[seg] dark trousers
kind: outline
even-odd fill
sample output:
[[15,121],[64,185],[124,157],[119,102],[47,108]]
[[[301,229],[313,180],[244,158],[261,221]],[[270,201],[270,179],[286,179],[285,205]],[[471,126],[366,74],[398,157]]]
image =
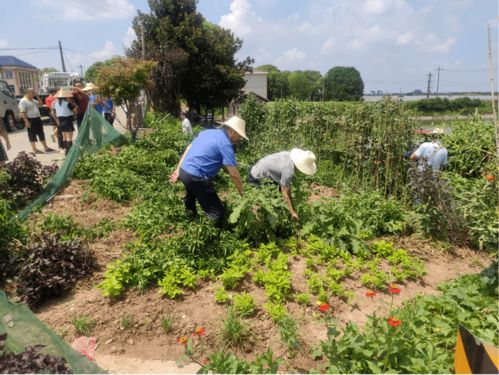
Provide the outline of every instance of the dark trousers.
[[179,177],[186,189],[186,195],[184,199],[184,203],[187,210],[191,212],[193,216],[197,216],[196,201],[198,202],[207,216],[214,222],[217,227],[221,227],[223,223],[224,208],[215,190],[213,183],[192,175],[180,168]]
[[81,124],[82,124],[85,113],[80,113],[82,114],[76,114],[76,119],[78,131],[80,128]]
[[104,113],[104,117],[108,123],[112,126],[113,126],[114,120],[114,118],[111,113]]
[[39,142],[40,141],[45,141],[45,136],[43,128],[43,125],[40,117],[36,117],[38,118],[29,118],[30,126],[31,127],[27,129],[28,138],[30,142],[36,142],[38,137]]

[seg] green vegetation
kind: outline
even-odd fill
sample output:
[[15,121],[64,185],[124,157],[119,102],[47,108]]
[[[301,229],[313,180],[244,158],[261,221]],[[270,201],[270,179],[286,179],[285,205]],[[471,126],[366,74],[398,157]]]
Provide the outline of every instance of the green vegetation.
[[90,336],[92,332],[92,330],[95,326],[95,321],[90,318],[91,317],[85,316],[79,316],[71,319],[70,323],[73,325],[77,333],[84,336]]
[[466,97],[452,99],[436,97],[438,98],[431,98],[414,101],[408,101],[404,103],[405,106],[408,110],[417,114],[426,115],[456,114],[465,115],[469,115],[474,113],[477,111],[482,114],[485,113],[492,113],[492,109],[490,101],[484,101],[480,99],[473,99]]

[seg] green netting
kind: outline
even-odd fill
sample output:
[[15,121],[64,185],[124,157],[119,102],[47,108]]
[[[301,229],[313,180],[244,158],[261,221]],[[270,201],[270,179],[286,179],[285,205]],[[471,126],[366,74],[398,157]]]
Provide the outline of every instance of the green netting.
[[39,196],[35,199],[22,211],[17,215],[20,219],[24,220],[35,207],[43,205],[56,195],[61,188],[71,176],[77,162],[82,155],[98,151],[103,145],[112,143],[119,145],[127,142],[126,138],[112,127],[97,111],[89,107],[85,115],[77,138],[74,143],[63,164]]
[[29,308],[22,304],[17,304],[9,301],[4,292],[0,290],[0,334],[7,333],[6,349],[10,352],[17,353],[23,352],[26,347],[32,345],[46,345],[42,350],[43,353],[64,357],[68,365],[74,373],[104,373],[106,372],[92,362],[87,358],[73,349],[33,314]]

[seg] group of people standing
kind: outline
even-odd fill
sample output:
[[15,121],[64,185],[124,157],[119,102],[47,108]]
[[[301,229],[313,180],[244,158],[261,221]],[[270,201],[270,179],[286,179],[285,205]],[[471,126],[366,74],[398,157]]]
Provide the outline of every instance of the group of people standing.
[[49,114],[55,124],[53,133],[51,136],[53,142],[57,141],[60,152],[67,154],[71,148],[73,143],[73,135],[75,131],[74,119],[79,130],[88,107],[92,105],[112,126],[116,116],[115,107],[111,99],[101,97],[95,93],[97,87],[91,83],[87,84],[84,88],[81,82],[76,82],[72,88],[54,88],[49,90],[49,94],[45,99],[45,103],[42,102],[39,96],[33,88],[26,89],[25,96],[19,101],[19,109],[26,128],[32,151],[36,154],[44,153],[36,147],[36,142],[40,141],[45,152],[51,152],[55,151],[47,145],[39,108],[44,104],[50,110]]

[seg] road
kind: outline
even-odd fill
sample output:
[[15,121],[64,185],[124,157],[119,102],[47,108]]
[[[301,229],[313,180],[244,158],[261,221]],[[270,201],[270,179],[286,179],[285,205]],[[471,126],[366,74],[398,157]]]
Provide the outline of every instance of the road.
[[[29,143],[26,129],[18,130],[17,129],[13,132],[9,133],[9,137],[11,144],[11,149],[6,152],[10,162],[22,151],[28,152],[32,152],[30,143]],[[37,158],[36,159],[45,164],[49,165],[55,163],[60,166],[63,163],[65,155],[57,151],[46,153],[33,155]],[[126,124],[124,111],[119,107],[117,110],[117,118],[114,123],[114,128],[124,134],[125,130],[124,125]],[[53,126],[44,121],[44,129],[47,145],[51,148],[58,150],[57,143],[52,142],[50,136],[53,130]],[[37,147],[39,150],[43,150],[42,145],[37,141]],[[77,134],[77,130],[73,138],[76,139]],[[4,142],[3,138],[1,138],[1,142]],[[75,121],[75,129],[77,128]]]

